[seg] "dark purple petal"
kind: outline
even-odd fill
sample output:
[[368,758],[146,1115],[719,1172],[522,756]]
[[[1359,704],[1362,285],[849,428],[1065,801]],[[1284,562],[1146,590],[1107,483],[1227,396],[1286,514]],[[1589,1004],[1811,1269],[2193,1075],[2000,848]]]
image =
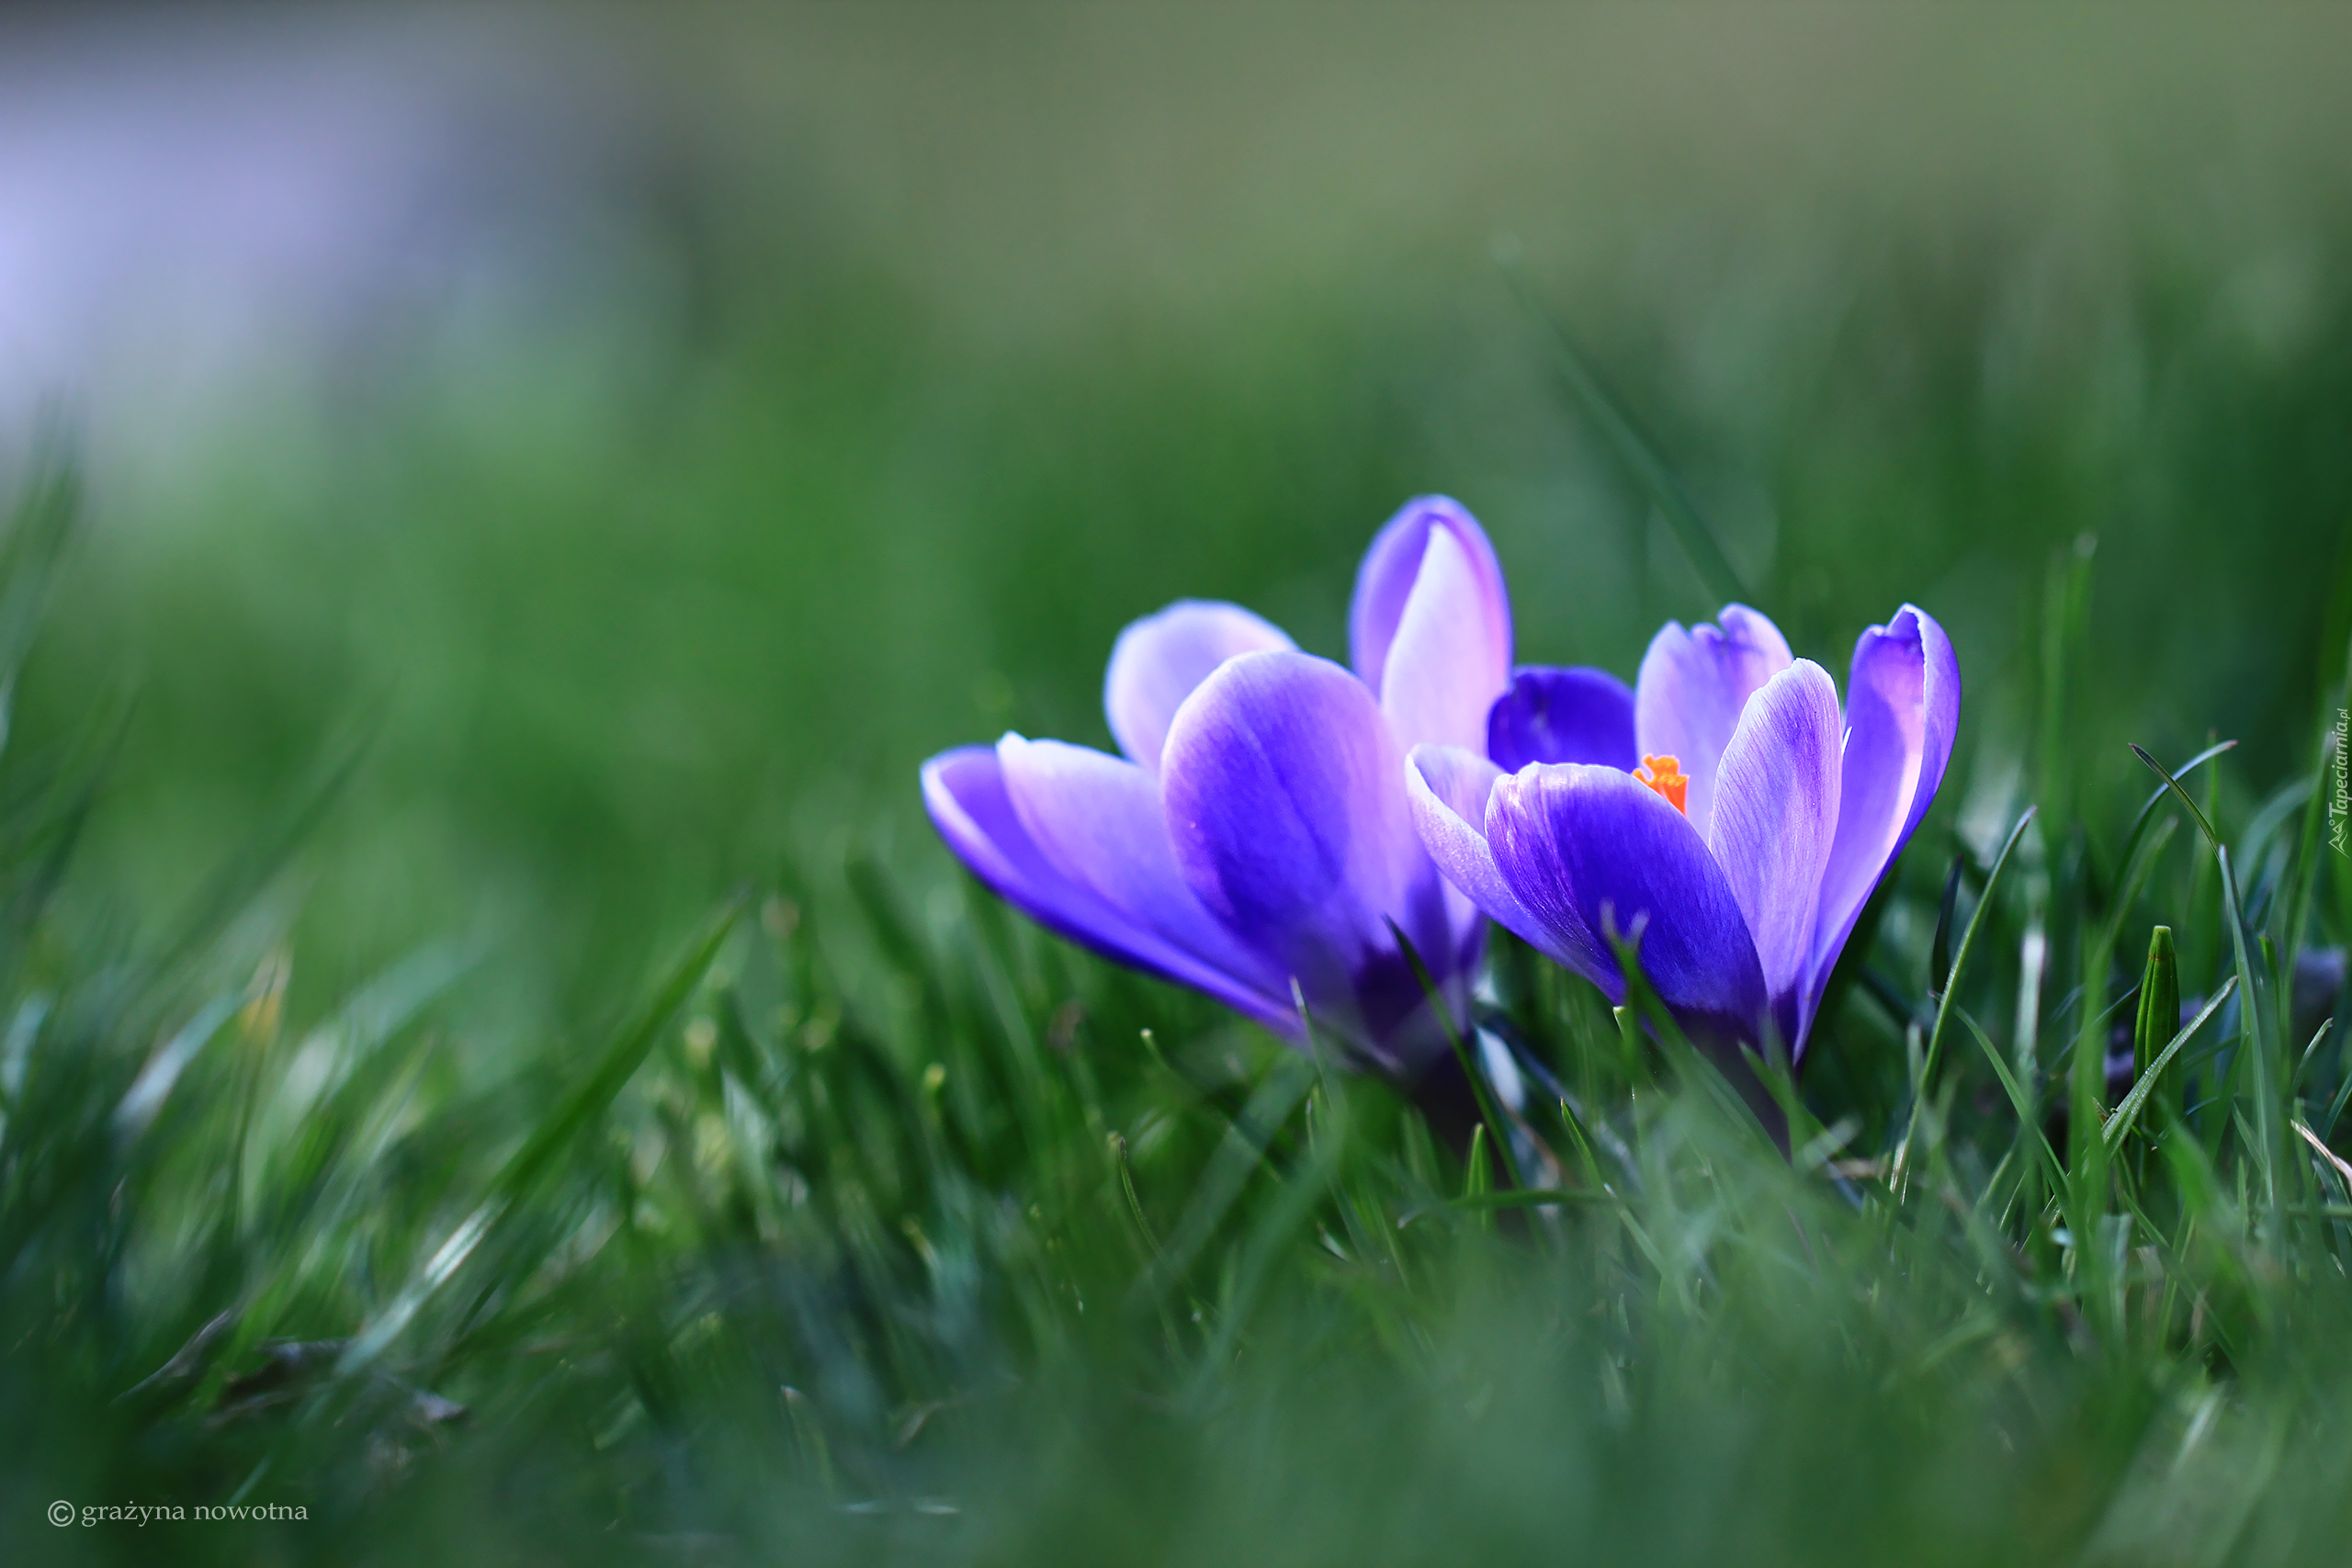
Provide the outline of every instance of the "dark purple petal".
[[[1638,919],[1643,925],[1640,952],[1644,970],[1668,1007],[1696,1032],[1753,1040],[1767,1013],[1767,994],[1757,954],[1736,901],[1706,847],[1683,814],[1627,773],[1601,766],[1563,764],[1533,766],[1496,784],[1487,810],[1487,835],[1503,876],[1530,915],[1554,931],[1630,932]],[[1602,953],[1586,974],[1619,1002],[1624,998],[1623,981],[1612,954]]]
[[1735,604],[1723,609],[1719,626],[1702,625],[1687,630],[1671,622],[1655,637],[1642,662],[1635,687],[1636,739],[1642,754],[1676,757],[1682,774],[1690,780],[1686,803],[1690,821],[1703,837],[1711,820],[1716,772],[1748,698],[1792,660],[1786,641],[1768,617]]
[[1809,975],[1822,880],[1839,822],[1840,723],[1837,690],[1830,675],[1813,660],[1798,660],[1768,682],[1750,700],[1722,758],[1707,846],[1738,905],[1754,945],[1782,1043],[1793,1052],[1800,1043],[1799,997]]
[[1809,1029],[1814,1008],[1867,899],[1921,820],[1939,788],[1950,758],[1958,719],[1961,688],[1957,660],[1942,627],[1927,614],[1906,604],[1886,626],[1868,628],[1857,642],[1848,690],[1839,820],[1824,880],[1800,1027]]
[[1510,681],[1510,637],[1507,620],[1498,627],[1491,618],[1494,602],[1468,550],[1451,529],[1429,527],[1423,558],[1388,647],[1377,692],[1392,732],[1402,747],[1431,742],[1476,750],[1485,744],[1488,711]]
[[1297,977],[1316,1011],[1343,1032],[1379,1044],[1420,1001],[1397,956],[1387,921],[1396,919],[1442,982],[1464,946],[1448,905],[1448,891],[1421,847],[1407,806],[1402,753],[1365,685],[1335,663],[1292,651],[1245,654],[1221,667],[1183,704],[1171,728],[1163,760],[1163,792],[1176,862],[1202,903],[1277,972]]
[[1401,754],[1367,689],[1340,666],[1307,655],[1277,651],[1242,656],[1213,673],[1179,712],[1164,756],[1163,788],[1176,862],[1201,901],[1241,938],[1295,974],[1350,962],[1364,949],[1386,944],[1384,917],[1401,906],[1420,852],[1405,807]]
[[1295,647],[1283,631],[1248,611],[1231,604],[1182,600],[1125,626],[1115,642],[1106,674],[1103,703],[1111,731],[1125,754],[1156,778],[1169,727],[1181,704],[1220,663],[1241,653]]
[[1610,672],[1593,668],[1521,667],[1489,713],[1487,734],[1487,755],[1504,773],[1515,773],[1530,763],[1591,763],[1631,772],[1641,762],[1635,738],[1634,695],[1631,688]]
[[1552,922],[1540,919],[1522,904],[1501,872],[1485,831],[1493,787],[1505,776],[1494,764],[1459,747],[1416,747],[1407,763],[1408,792],[1422,842],[1440,872],[1482,911],[1556,961],[1586,975],[1599,973],[1603,964],[1601,945],[1578,921],[1572,909],[1555,909]]
[[1510,665],[1511,626],[1508,598],[1498,563],[1482,529],[1459,503],[1442,496],[1427,496],[1408,502],[1377,534],[1361,563],[1351,608],[1350,638],[1351,662],[1370,691],[1382,693],[1392,649],[1426,558],[1430,534],[1444,531],[1461,548],[1478,592],[1475,624],[1485,641],[1481,667],[1496,671],[1495,692],[1500,690]]
[[1288,1003],[1186,948],[1062,871],[1032,837],[1006,788],[1003,765],[998,749],[974,745],[940,754],[922,765],[922,781],[926,807],[949,847],[986,886],[1046,928],[1120,962],[1202,991],[1286,1035],[1295,1036],[1298,1025]]

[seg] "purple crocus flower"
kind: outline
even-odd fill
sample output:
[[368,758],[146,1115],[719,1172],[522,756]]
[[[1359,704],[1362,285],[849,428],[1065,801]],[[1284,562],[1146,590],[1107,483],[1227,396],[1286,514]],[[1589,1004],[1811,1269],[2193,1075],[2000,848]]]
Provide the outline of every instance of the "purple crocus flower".
[[1695,1033],[1721,1041],[1761,1042],[1769,1032],[1800,1058],[1829,975],[1865,903],[1931,803],[1949,761],[1961,697],[1957,660],[1939,625],[1910,604],[1858,640],[1842,717],[1833,679],[1815,662],[1792,659],[1781,632],[1761,614],[1731,604],[1715,626],[1668,625],[1651,641],[1634,690],[1599,670],[1522,669],[1490,715],[1489,760],[1458,745],[1421,745],[1410,756],[1408,784],[1426,845],[1446,875],[1488,915],[1623,1002],[1624,982],[1605,934],[1641,924],[1640,962],[1665,1003]]
[[1421,844],[1407,796],[1406,753],[1422,744],[1483,754],[1489,710],[1510,679],[1511,622],[1500,570],[1483,531],[1458,503],[1434,496],[1410,502],[1377,535],[1360,567],[1349,626],[1353,671],[1300,651],[1276,626],[1233,604],[1182,601],[1125,627],[1112,651],[1103,696],[1110,728],[1125,756],[1016,735],[931,758],[921,773],[927,808],[947,843],[985,884],[1044,926],[1114,959],[1209,994],[1296,1043],[1301,1032],[1291,988],[1295,977],[1317,1027],[1378,1067],[1409,1078],[1445,1047],[1445,1037],[1389,926],[1406,932],[1458,1019],[1484,942],[1484,918],[1440,874]]

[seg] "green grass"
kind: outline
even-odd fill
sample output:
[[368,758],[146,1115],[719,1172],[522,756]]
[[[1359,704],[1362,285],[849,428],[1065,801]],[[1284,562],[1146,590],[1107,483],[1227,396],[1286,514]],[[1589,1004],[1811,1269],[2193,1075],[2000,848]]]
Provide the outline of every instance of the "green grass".
[[[0,569],[0,1553],[11,1562],[1762,1562],[2291,1563],[2326,1559],[2352,1524],[2352,1188],[2299,1130],[2352,1150],[2342,995],[2295,984],[2299,959],[2352,938],[2352,862],[2329,846],[2327,752],[2352,627],[2343,529],[2352,512],[2352,241],[2337,176],[2301,169],[2293,243],[2233,229],[2143,172],[2103,218],[1824,200],[1801,234],[1588,205],[1606,262],[1556,262],[1536,234],[1522,275],[1674,479],[1649,478],[1481,247],[1318,274],[1312,256],[1186,310],[1114,291],[1055,332],[988,333],[989,299],[706,187],[678,194],[692,320],[625,299],[498,354],[428,340],[336,402],[254,408],[158,489],[28,462]],[[1503,940],[1481,1017],[1568,1092],[1471,1151],[1439,1137],[1390,1086],[1327,1070],[1214,1008],[1042,937],[960,875],[920,820],[915,761],[1006,728],[1101,742],[1100,663],[1121,624],[1182,593],[1238,597],[1335,653],[1354,552],[1402,497],[1460,493],[1497,538],[1528,659],[1633,665],[1658,621],[1705,615],[1726,571],[1840,677],[1854,633],[1915,599],[1951,629],[1968,684],[1962,739],[1940,800],[1848,950],[1776,1148],[1703,1062],[1620,1026],[1585,988]],[[300,1522],[45,1525],[52,1502],[301,1506]],[[2166,1066],[2127,1100],[2108,1054]]]
[[[1574,1115],[1536,1095],[1513,1135],[1521,1160],[1564,1200],[1533,1207],[1477,1154],[1466,1167],[1392,1090],[1286,1053],[1204,1004],[1075,954],[954,882],[920,893],[870,855],[791,874],[718,908],[602,1035],[555,1039],[507,1076],[474,1072],[442,1019],[490,952],[463,939],[427,942],[300,1023],[286,1009],[287,908],[267,894],[301,833],[273,829],[232,856],[176,938],[104,949],[51,912],[62,864],[111,756],[104,716],[74,745],[10,752],[0,1261],[6,1511],[23,1562],[172,1553],[188,1560],[463,1560],[1456,1561],[1461,1553],[1697,1562],[2298,1562],[2340,1535],[2352,1446],[2330,1414],[2352,1390],[2352,1189],[2298,1134],[2334,1122],[2350,1058],[2289,1003],[2297,952],[2341,932],[2352,867],[2328,846],[2318,713],[2298,773],[2251,813],[2224,751],[2167,790],[2147,768],[1953,857],[1951,824],[1993,809],[1959,773],[1856,953],[1801,1088],[1786,1158],[1700,1058],[1625,1034],[1584,988],[1507,943],[1488,1017],[1568,1089]],[[2233,986],[2106,1137],[2108,1036],[2132,1032],[2138,955],[2159,919],[2177,934],[2182,990]],[[300,1523],[40,1526],[51,1500],[300,1504]],[[13,525],[8,626],[23,626],[49,578],[73,491],[49,469]],[[2047,711],[2064,715],[2090,558],[2069,551],[2050,574]],[[2051,799],[2081,760],[2065,747],[2038,760],[2025,793]],[[325,801],[348,775],[328,767],[303,787]]]

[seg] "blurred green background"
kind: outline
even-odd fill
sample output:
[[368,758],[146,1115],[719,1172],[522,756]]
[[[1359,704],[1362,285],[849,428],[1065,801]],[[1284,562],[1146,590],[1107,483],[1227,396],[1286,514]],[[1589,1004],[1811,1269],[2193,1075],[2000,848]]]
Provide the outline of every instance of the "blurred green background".
[[[330,332],[252,311],[198,383],[155,393],[130,342],[98,391],[64,385],[87,423],[96,510],[17,705],[20,735],[58,732],[113,684],[137,698],[78,897],[95,920],[135,927],[185,897],[335,734],[375,735],[356,785],[304,859],[296,995],[332,996],[422,937],[488,923],[522,1017],[595,1005],[729,883],[873,839],[944,876],[919,816],[913,768],[931,750],[1013,728],[1101,743],[1100,664],[1119,626],[1179,594],[1233,597],[1336,654],[1355,554],[1405,496],[1451,491],[1488,525],[1511,579],[1521,658],[1633,668],[1657,624],[1713,610],[1660,521],[1568,400],[1495,255],[1504,252],[1677,465],[1762,607],[1840,674],[1855,632],[1914,599],[1951,629],[1970,683],[1968,765],[1996,770],[2025,744],[2036,595],[2052,550],[2098,536],[2082,766],[2126,775],[2125,737],[2176,751],[2213,728],[2245,739],[2250,776],[2271,779],[2299,752],[2352,491],[2352,120],[2344,13],[2217,16],[2149,8],[1232,10],[832,6],[649,17],[602,12],[58,17],[19,33],[26,62],[70,59],[97,115],[133,61],[200,35],[213,61],[280,83],[359,60],[434,85],[407,133],[516,168],[495,245],[453,229],[448,262]],[[244,130],[260,143],[302,133],[299,95]]]
[[[1523,1557],[1567,1534],[1649,1561],[1713,1561],[1758,1530],[1782,1561],[2146,1560],[2280,1562],[2342,1531],[2343,1234],[2246,1285],[2220,1185],[2157,1259],[2179,1314],[2085,1337],[2075,1243],[1996,1201],[2011,1111],[1982,1061],[1951,1044],[1958,1176],[1999,1234],[1943,1232],[1938,1197],[1861,1199],[1648,1084],[1603,1108],[1651,1162],[1641,1216],[1679,1261],[1634,1258],[1605,1215],[1537,1234],[1433,1213],[1471,1180],[1375,1088],[1317,1089],[1306,1127],[1230,1164],[1245,1097],[1309,1095],[1302,1067],[1214,1010],[1043,941],[969,887],[921,816],[920,760],[1008,728],[1102,744],[1102,663],[1120,626],[1180,595],[1235,598],[1337,655],[1357,554],[1407,496],[1450,491],[1486,523],[1511,581],[1521,659],[1634,668],[1658,623],[1715,610],[1668,528],[1556,377],[1542,311],[1561,325],[1679,473],[1758,606],[1841,676],[1856,632],[1913,600],[1951,630],[1969,688],[1960,752],[1880,934],[1869,1006],[1829,1019],[1805,1089],[1871,1151],[1911,1123],[1901,1054],[1953,827],[1984,866],[2030,794],[2048,825],[1992,909],[1968,1001],[2051,1091],[2084,927],[2147,781],[2126,739],[2176,760],[2226,734],[2221,818],[2287,955],[2344,937],[2343,863],[2300,928],[2272,792],[2304,769],[2352,627],[2352,12],[1962,6],[1167,8],[840,5],[772,8],[62,8],[0,18],[0,478],[28,468],[45,418],[76,451],[88,503],[9,707],[0,814],[0,1500],[40,1551],[137,1552],[131,1533],[40,1534],[35,1495],[308,1499],[317,1530],[171,1537],[190,1558],[729,1559],[711,1540],[977,1561],[1447,1558],[1466,1528]],[[2188,830],[2128,919],[2177,919],[2192,995],[2229,956]],[[72,870],[43,901],[74,765],[111,745]],[[738,886],[756,910],[662,988],[688,935]],[[1556,987],[1519,1008],[1595,1062]],[[2079,649],[2047,600],[2088,558]],[[355,753],[322,820],[302,805]]]

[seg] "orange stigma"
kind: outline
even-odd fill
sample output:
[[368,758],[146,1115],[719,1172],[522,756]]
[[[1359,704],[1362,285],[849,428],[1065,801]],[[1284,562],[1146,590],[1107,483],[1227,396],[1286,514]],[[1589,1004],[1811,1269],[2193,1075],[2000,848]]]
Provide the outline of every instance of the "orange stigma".
[[1642,767],[1634,771],[1633,777],[1663,797],[1679,811],[1687,815],[1687,796],[1689,778],[1680,773],[1678,759],[1672,755],[1656,756],[1644,755]]

